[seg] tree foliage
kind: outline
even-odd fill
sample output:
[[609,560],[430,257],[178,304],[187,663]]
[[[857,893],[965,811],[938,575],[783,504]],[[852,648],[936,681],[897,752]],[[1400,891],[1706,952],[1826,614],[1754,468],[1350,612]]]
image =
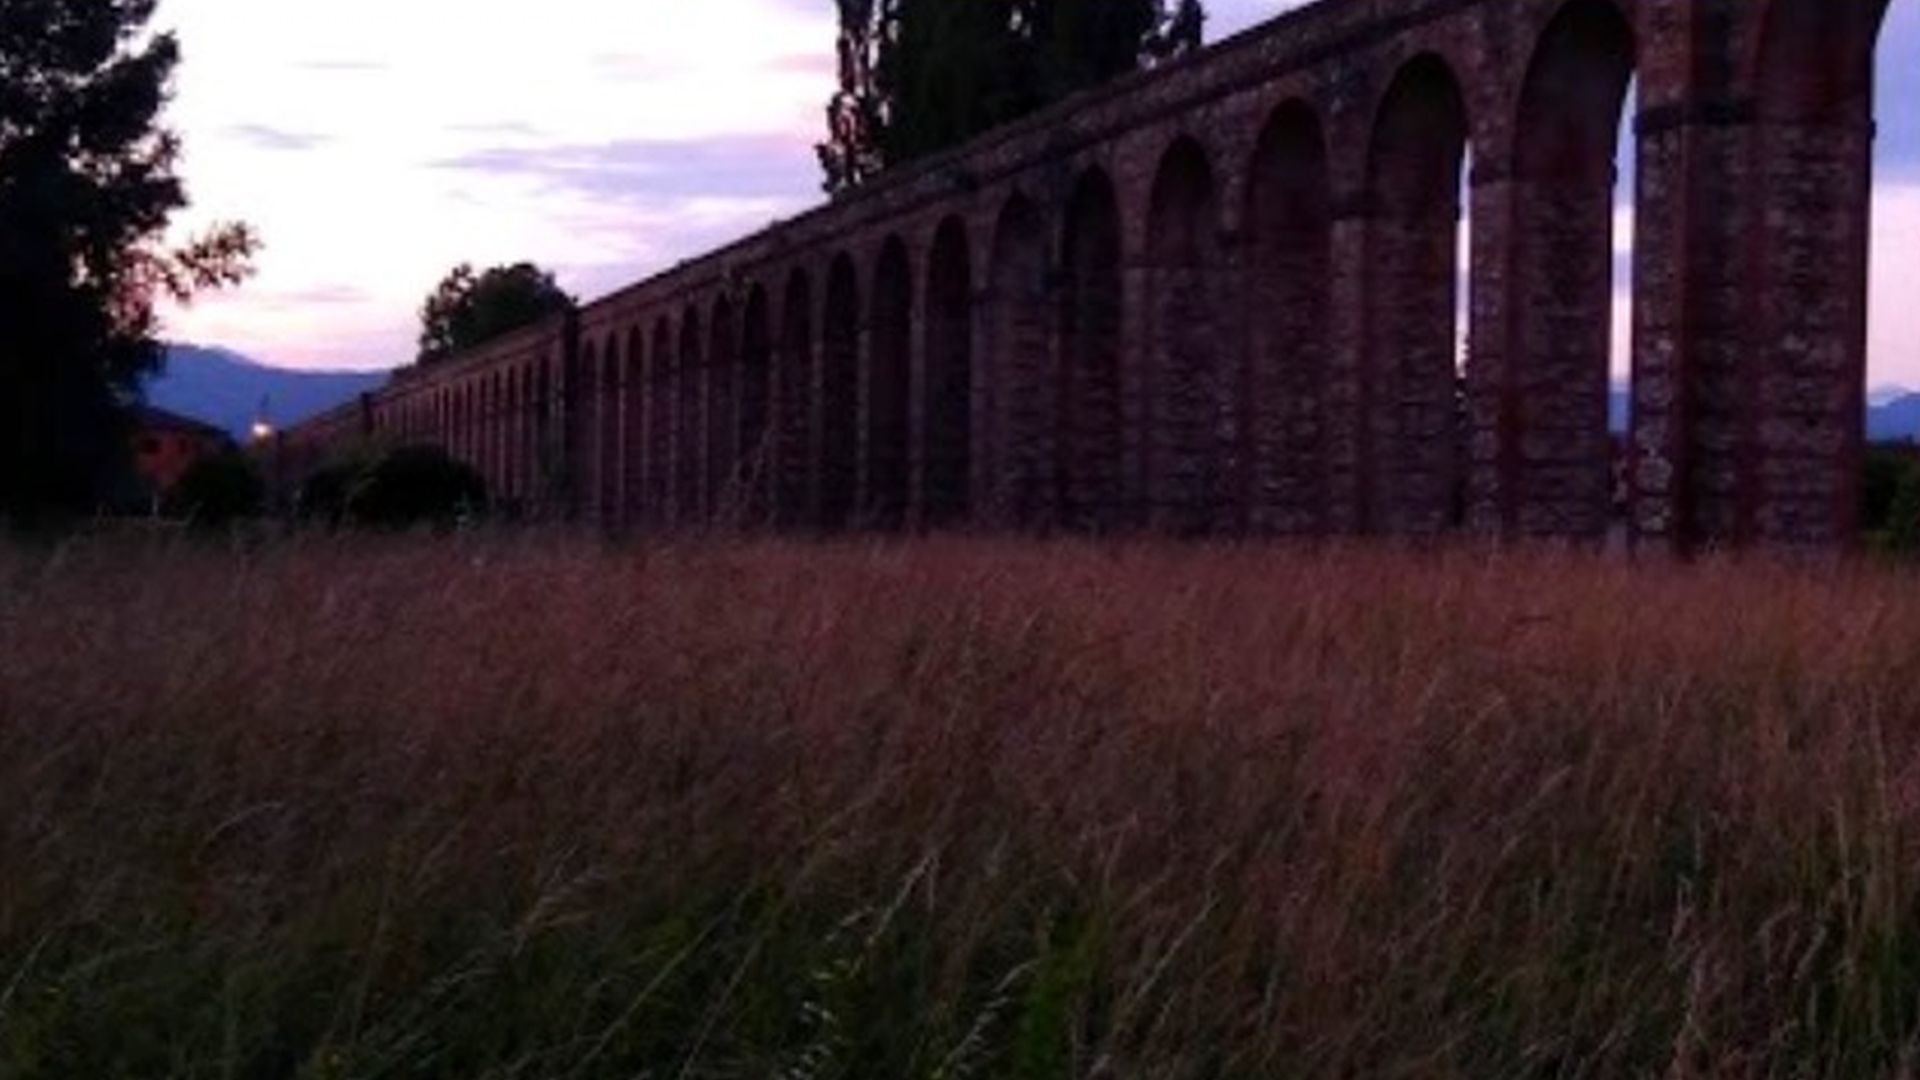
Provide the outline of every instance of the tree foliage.
[[847,191],[889,167],[926,157],[1087,88],[1199,47],[1205,15],[1200,0],[839,0],[839,89],[828,107],[829,140],[818,148],[829,192]]
[[267,494],[265,482],[253,461],[244,452],[235,449],[201,459],[188,468],[166,499],[166,511],[169,516],[188,521],[198,527],[210,529],[226,528],[239,521],[257,516],[265,509]]
[[488,496],[485,480],[475,469],[451,457],[442,447],[425,444],[407,444],[380,450],[365,447],[317,471],[304,482],[297,501],[301,517],[337,526],[347,525],[377,528],[446,527],[487,512]]
[[426,365],[573,308],[577,301],[558,286],[552,274],[526,262],[476,272],[470,264],[460,264],[441,281],[422,308],[419,361]]
[[143,378],[161,365],[153,305],[164,295],[183,301],[199,290],[235,283],[246,275],[257,242],[245,226],[222,225],[179,248],[167,248],[163,235],[173,215],[188,203],[177,172],[180,142],[161,122],[179,49],[173,37],[146,31],[156,0],[5,0],[0,5],[0,513],[22,518],[89,510],[127,464],[127,411]]

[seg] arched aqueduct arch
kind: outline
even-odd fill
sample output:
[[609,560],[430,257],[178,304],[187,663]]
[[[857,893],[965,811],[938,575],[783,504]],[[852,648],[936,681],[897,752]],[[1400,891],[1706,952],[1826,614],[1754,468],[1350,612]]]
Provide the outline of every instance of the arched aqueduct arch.
[[[1322,0],[1180,62],[1100,89],[534,329],[418,373],[311,426],[305,444],[407,424],[489,470],[496,490],[608,524],[695,525],[720,512],[797,530],[907,526],[1200,534],[1433,536],[1451,531],[1592,542],[1619,529],[1655,549],[1771,543],[1830,546],[1850,540],[1862,427],[1874,46],[1889,0]],[[1615,219],[1626,192],[1634,209],[1632,341],[1613,341]],[[1608,431],[1609,359],[1632,351],[1632,428],[1618,439]],[[1623,177],[1614,152],[1624,124],[1636,142],[1637,172]],[[1464,280],[1455,253],[1468,216],[1473,240]]]

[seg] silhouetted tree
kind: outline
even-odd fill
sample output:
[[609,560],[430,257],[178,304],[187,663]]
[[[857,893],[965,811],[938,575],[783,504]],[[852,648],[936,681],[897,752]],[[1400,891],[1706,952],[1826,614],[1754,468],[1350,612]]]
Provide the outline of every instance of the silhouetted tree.
[[551,274],[527,262],[508,266],[499,266],[477,273],[469,263],[458,266],[442,280],[423,306],[419,361],[426,365],[573,308],[577,302],[559,287]]
[[1205,17],[1198,0],[840,0],[838,53],[840,88],[828,105],[828,139],[818,149],[829,192],[847,191],[887,168],[928,156],[1087,88],[1199,46]]
[[127,417],[142,378],[159,368],[163,354],[154,339],[154,303],[162,294],[185,300],[197,291],[244,278],[256,240],[245,226],[223,225],[177,251],[162,245],[170,217],[188,203],[177,173],[179,140],[159,122],[179,53],[174,38],[146,30],[156,0],[5,0],[0,3],[0,514],[22,519],[90,510],[128,464]]

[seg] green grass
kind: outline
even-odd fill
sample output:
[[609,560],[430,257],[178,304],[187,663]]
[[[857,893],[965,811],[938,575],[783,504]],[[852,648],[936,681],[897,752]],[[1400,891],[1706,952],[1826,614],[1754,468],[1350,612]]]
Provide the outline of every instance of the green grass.
[[1745,562],[1639,566],[1567,554],[1053,544],[955,540],[889,545],[718,542],[621,548],[550,538],[292,540],[240,550],[118,540],[0,551],[0,1077],[1268,1078],[1277,1077],[1905,1076],[1920,1055],[1920,579],[1899,570]]

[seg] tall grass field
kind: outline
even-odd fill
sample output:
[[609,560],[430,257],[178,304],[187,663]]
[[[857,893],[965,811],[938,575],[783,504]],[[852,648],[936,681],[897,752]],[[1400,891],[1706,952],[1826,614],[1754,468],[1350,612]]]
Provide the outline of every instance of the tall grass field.
[[1012,1080],[1340,1077],[1906,1077],[1920,1072],[1920,576],[1876,566],[1633,562],[1570,554],[928,540],[900,544],[718,541],[617,546],[561,537],[292,539],[238,548],[118,538],[0,549],[0,1078],[536,1078]]

